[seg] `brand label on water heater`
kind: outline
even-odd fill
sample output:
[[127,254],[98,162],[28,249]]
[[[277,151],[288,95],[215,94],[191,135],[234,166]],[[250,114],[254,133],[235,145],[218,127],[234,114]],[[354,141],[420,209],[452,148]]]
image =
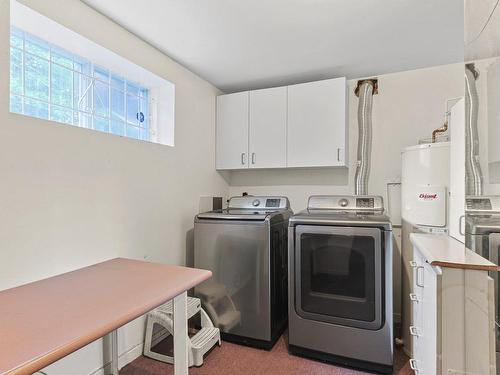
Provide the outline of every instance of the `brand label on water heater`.
[[421,200],[426,201],[431,201],[436,200],[439,198],[437,193],[420,193],[418,197],[420,201]]

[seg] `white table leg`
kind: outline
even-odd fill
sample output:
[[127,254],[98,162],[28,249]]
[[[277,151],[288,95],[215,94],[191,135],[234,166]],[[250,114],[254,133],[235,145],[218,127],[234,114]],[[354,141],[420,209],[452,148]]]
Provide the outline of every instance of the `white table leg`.
[[110,333],[111,349],[111,373],[114,375],[119,375],[118,364],[118,332],[119,331],[115,330]]
[[187,341],[188,337],[187,314],[187,292],[184,292],[174,298],[173,302],[174,338],[174,375],[188,375],[188,364],[189,359],[188,354],[188,348]]

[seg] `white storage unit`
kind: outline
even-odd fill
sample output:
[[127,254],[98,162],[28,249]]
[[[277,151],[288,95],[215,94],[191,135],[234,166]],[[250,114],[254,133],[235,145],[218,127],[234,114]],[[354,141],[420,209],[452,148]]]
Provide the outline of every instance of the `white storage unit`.
[[287,146],[287,167],[296,167],[346,166],[346,148],[348,144],[346,120],[347,107],[346,82],[345,77],[327,80],[288,86],[288,123]]
[[348,142],[347,119],[347,95],[345,78],[333,79],[296,85],[259,90],[218,96],[217,103],[216,168],[220,170],[229,169],[303,167],[328,167],[347,166],[347,148]]
[[217,140],[216,151],[216,163],[217,169],[234,169],[247,168],[249,163],[248,152],[248,128],[249,106],[249,91],[238,93],[225,95],[217,97],[217,121],[216,136]]
[[249,133],[249,168],[275,168],[286,167],[286,148],[287,114],[287,87],[280,87],[267,89],[251,91],[250,96]]
[[412,308],[412,323],[409,329],[412,339],[413,352],[410,364],[416,374],[446,375],[451,374],[496,374],[494,311],[494,292],[493,281],[488,275],[488,271],[498,270],[497,266],[464,247],[462,243],[446,235],[412,234],[411,241],[414,247],[411,265],[413,269],[413,291],[409,296]]

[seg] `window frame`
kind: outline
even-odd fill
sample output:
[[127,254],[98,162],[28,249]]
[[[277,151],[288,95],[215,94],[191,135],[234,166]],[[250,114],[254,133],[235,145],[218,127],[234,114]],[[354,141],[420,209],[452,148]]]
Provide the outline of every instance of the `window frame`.
[[[87,38],[85,34],[96,36],[90,25],[82,30],[83,34],[78,33],[41,14],[16,0],[10,0],[10,25],[22,30],[30,34],[74,55],[81,56],[99,66],[104,67],[119,76],[124,77],[150,90],[149,102],[150,134],[150,142],[174,147],[175,123],[175,84],[164,78],[127,59],[128,54],[127,49],[122,49],[122,55]],[[149,65],[148,60],[143,60],[143,63]],[[110,48],[115,48],[114,44],[110,44]]]
[[[151,126],[151,90],[136,82],[120,76],[106,68],[96,64],[89,60],[48,42],[14,26],[10,28],[10,61],[12,74],[13,53],[20,55],[21,92],[14,91],[12,84],[13,79],[11,75],[10,95],[11,101],[13,97],[19,98],[21,107],[19,112],[11,103],[10,111],[16,113],[47,120],[86,128],[120,136],[147,141],[152,141]],[[37,97],[28,93],[26,89],[27,63],[28,58],[33,61],[37,60],[47,66],[48,73],[46,82],[47,90],[46,98]],[[63,90],[68,91],[70,98],[68,103],[55,102],[54,94],[56,83],[53,72],[57,69],[63,69],[71,73],[71,87],[63,87]],[[40,104],[47,108],[46,112],[47,116],[26,113],[25,105],[30,101]],[[121,115],[114,116],[113,97],[113,92],[117,92],[123,99]],[[129,107],[134,101],[137,106],[136,119],[129,118]],[[26,47],[29,42],[37,44],[40,51],[38,55]],[[85,80],[84,86],[79,82],[79,86],[84,92],[80,96],[78,103],[76,94],[77,86],[75,82]],[[57,110],[71,114],[65,119],[54,115]],[[99,95],[99,84],[106,93],[107,97],[101,99]],[[107,111],[99,113],[98,99]],[[122,128],[122,132],[113,131],[113,125],[118,124]],[[82,99],[90,103],[90,107],[81,108]],[[113,87],[113,80],[121,82],[121,87]],[[107,122],[104,127],[98,126],[99,121]],[[88,117],[89,123],[82,123],[82,118]],[[64,57],[70,65],[60,62]],[[14,42],[15,38],[19,40],[19,44]],[[131,87],[135,88],[135,92],[130,91]],[[143,122],[138,118],[143,116]],[[88,66],[87,71],[82,67]]]

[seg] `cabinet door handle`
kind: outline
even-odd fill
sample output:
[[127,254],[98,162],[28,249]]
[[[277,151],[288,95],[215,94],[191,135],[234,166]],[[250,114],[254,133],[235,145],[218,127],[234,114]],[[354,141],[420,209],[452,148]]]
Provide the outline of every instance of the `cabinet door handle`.
[[[417,266],[415,271],[416,273],[416,281],[415,281],[417,286],[420,287],[424,287],[423,272],[422,274],[418,271],[423,271],[424,269],[424,267],[422,266]],[[419,275],[422,275],[421,280],[420,279]]]
[[410,293],[409,296],[411,301],[414,302],[418,303],[419,301],[419,300],[418,296],[414,293]]
[[413,326],[410,326],[409,329],[411,335],[417,337],[421,336],[420,335],[418,332],[418,331],[417,327]]
[[413,359],[410,359],[409,363],[410,365],[410,367],[413,371],[418,372],[419,372],[419,370],[417,366],[417,360]]
[[461,215],[459,218],[459,234],[463,236],[465,236],[465,232],[462,227],[462,222],[466,223],[465,222],[465,215]]
[[245,153],[241,153],[241,164],[244,165],[245,165]]
[[339,148],[337,148],[337,161],[340,162],[341,161],[340,158],[340,153],[341,149]]
[[254,151],[251,156],[251,160],[252,164],[255,164],[256,160],[256,155]]

